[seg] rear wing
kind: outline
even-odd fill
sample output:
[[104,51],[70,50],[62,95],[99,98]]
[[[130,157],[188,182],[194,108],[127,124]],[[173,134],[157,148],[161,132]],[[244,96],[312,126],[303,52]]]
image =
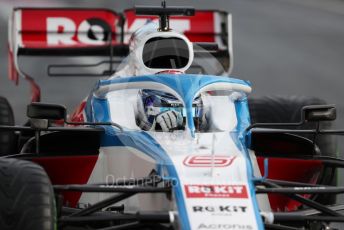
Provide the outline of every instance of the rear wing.
[[[9,78],[17,84],[20,76],[32,81],[35,76],[28,70],[39,62],[39,68],[43,75],[56,77],[69,76],[108,76],[113,74],[120,63],[129,52],[128,42],[132,33],[145,24],[149,20],[158,20],[153,16],[136,16],[134,10],[127,10],[122,13],[117,13],[107,9],[35,8],[15,8],[9,22]],[[216,43],[220,49],[212,53],[222,64],[226,73],[230,73],[233,66],[231,14],[219,11],[201,11],[196,10],[195,17],[171,16],[171,27],[187,36],[193,42],[209,42]]]
[[[66,56],[74,57],[95,56],[110,56],[110,46],[116,46],[121,44],[120,36],[121,32],[121,16],[109,10],[103,9],[53,9],[31,8],[18,8],[14,10],[9,22],[9,53],[11,69],[10,74],[10,79],[17,81],[17,74],[26,75],[24,68],[19,63],[21,57],[53,57],[58,58]],[[48,67],[52,66],[49,63]]]

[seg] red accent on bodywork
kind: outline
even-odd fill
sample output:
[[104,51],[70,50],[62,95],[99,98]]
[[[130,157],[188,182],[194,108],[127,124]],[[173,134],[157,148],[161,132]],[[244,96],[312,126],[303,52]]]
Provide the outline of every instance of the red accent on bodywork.
[[83,122],[85,121],[84,114],[84,109],[86,105],[86,101],[82,101],[80,105],[76,108],[71,117],[71,121],[74,122]]
[[19,81],[19,75],[15,67],[14,61],[13,52],[9,46],[8,47],[8,73],[9,79],[15,83],[15,85],[18,85]]
[[[19,74],[15,67],[13,53],[10,48],[9,46],[8,48],[8,63],[9,79],[15,83],[15,85],[18,85],[19,81]],[[27,80],[30,86],[31,90],[31,102],[39,102],[40,100],[41,93],[40,88],[36,82],[35,83],[34,79],[29,76],[24,76],[25,80]]]
[[184,159],[183,164],[187,167],[210,167],[208,168],[215,167],[227,167],[231,165],[236,158],[236,156],[232,156],[210,155],[189,155]]
[[183,72],[182,71],[174,70],[165,70],[161,71],[155,74],[183,74]]
[[[15,83],[15,85],[18,85],[19,81],[19,74],[15,67],[13,53],[10,48],[9,46],[8,48],[8,63],[9,79]],[[41,93],[40,88],[36,82],[35,83],[34,79],[29,76],[24,76],[25,80],[27,80],[30,86],[31,90],[31,102],[39,102],[40,100]]]
[[[31,160],[37,163],[43,167],[47,173],[53,185],[54,184],[61,184],[59,185],[68,184],[86,184],[94,168],[96,162],[98,158],[98,155],[94,155],[90,156],[72,156],[50,157],[45,157],[35,158]],[[64,203],[68,204],[72,207],[76,206],[81,194],[80,192],[63,192],[64,199]]]
[[[302,160],[298,159],[278,158],[269,158],[268,177],[270,179],[290,181],[306,183],[315,184],[318,178],[323,166],[321,161],[317,160]],[[300,205],[300,203],[290,199],[285,196],[274,194],[269,194],[269,199],[271,207],[274,211],[289,211],[296,210]],[[258,161],[259,167],[261,172],[264,172],[264,157],[258,157]]]
[[40,100],[41,93],[39,85],[36,83],[34,79],[29,76],[25,76],[25,79],[29,82],[31,90],[31,102],[39,102]]

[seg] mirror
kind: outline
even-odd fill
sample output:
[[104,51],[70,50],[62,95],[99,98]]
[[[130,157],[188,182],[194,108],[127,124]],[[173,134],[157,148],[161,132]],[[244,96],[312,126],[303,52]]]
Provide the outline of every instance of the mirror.
[[29,118],[36,119],[40,119],[57,120],[61,120],[61,119],[65,120],[66,116],[66,109],[64,106],[56,104],[52,104],[42,103],[34,102],[36,103],[32,103],[27,106],[27,115]]
[[336,119],[336,109],[334,105],[311,105],[309,106],[304,106],[302,110],[303,112],[303,118],[305,122],[314,121],[332,121]]
[[250,149],[254,151],[257,156],[270,157],[294,157],[311,156],[315,154],[320,154],[320,149],[310,140],[304,137],[292,134],[284,133],[261,133],[253,130],[251,134],[249,144],[250,142]]

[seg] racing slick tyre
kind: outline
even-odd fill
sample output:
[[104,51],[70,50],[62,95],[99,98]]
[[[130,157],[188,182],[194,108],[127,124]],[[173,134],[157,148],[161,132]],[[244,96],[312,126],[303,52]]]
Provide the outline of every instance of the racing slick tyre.
[[8,158],[0,158],[0,225],[2,230],[51,230],[56,229],[55,222],[55,203],[52,186],[48,177],[43,168],[32,162]]
[[[299,122],[301,118],[301,110],[303,106],[310,105],[315,105],[326,104],[325,100],[313,97],[302,97],[292,96],[288,97],[276,96],[265,96],[267,97],[249,98],[249,107],[251,118],[251,123],[290,123]],[[315,141],[321,152],[322,156],[328,156],[335,157],[337,154],[337,146],[336,137],[329,135],[319,135]],[[337,172],[327,168],[321,174],[321,178],[318,182],[322,184],[336,186],[337,184]],[[316,198],[316,201],[325,204],[334,204],[336,200],[336,195],[321,195]],[[297,127],[284,127],[282,128],[299,129],[315,129],[316,125],[314,122],[310,122]],[[326,129],[332,128],[331,122],[321,122],[321,128]],[[300,135],[312,140],[313,135]]]
[[[8,155],[13,152],[15,144],[16,137],[14,131],[0,131],[0,156],[7,155]],[[11,126],[14,125],[14,117],[12,109],[7,99],[3,97],[0,96],[0,125],[7,125]]]

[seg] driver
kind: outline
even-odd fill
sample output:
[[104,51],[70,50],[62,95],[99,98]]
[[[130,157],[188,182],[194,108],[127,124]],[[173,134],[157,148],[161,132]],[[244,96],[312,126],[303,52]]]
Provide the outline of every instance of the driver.
[[[140,98],[143,99],[139,102],[139,106],[142,106],[143,116],[140,116],[137,122],[140,127],[144,130],[151,130],[167,132],[180,129],[184,130],[186,119],[186,113],[185,109],[180,101],[170,94],[159,91],[153,90],[142,90],[140,93]],[[196,129],[201,130],[206,129],[207,121],[205,116],[203,104],[200,96],[194,100],[192,113],[194,120]]]
[[[114,74],[111,78],[145,75],[149,75],[163,73],[176,74],[176,77],[189,68],[193,60],[193,50],[192,45],[186,37],[173,31],[163,32],[157,32],[158,24],[149,21],[146,25],[134,32],[129,41],[129,45],[130,53],[123,63],[124,67]],[[170,94],[155,90],[139,90],[138,97],[137,114],[135,114],[137,124],[144,130],[168,132],[179,129],[185,129],[186,113],[181,102],[176,98]],[[199,96],[193,103],[193,114],[196,128],[203,129],[206,125],[205,113],[203,113],[203,104]]]

